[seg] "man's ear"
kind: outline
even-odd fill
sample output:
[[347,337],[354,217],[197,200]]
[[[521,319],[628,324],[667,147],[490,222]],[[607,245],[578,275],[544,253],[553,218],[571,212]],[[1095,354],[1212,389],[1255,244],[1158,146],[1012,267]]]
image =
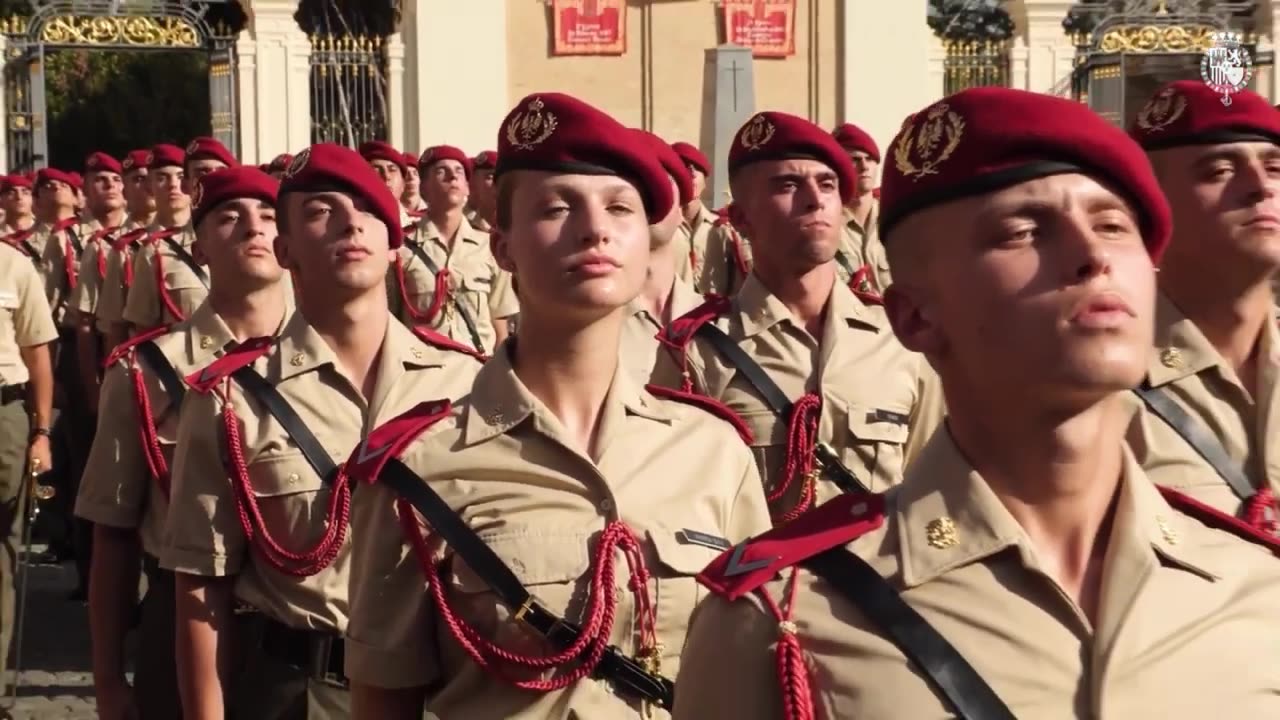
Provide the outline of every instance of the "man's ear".
[[937,325],[931,305],[925,293],[917,289],[894,282],[884,291],[884,306],[892,329],[901,344],[908,350],[927,355],[937,355],[943,348],[946,343],[940,327]]
[[507,235],[501,230],[495,228],[490,231],[490,240],[491,250],[499,267],[503,270],[514,275],[516,267],[509,253],[509,240]]
[[288,250],[288,239],[286,235],[280,234],[273,240],[273,247],[278,264],[283,268],[291,271],[296,269]]
[[729,205],[729,220],[733,227],[741,234],[746,237],[750,238],[754,236],[752,232],[750,223],[741,205],[736,200]]

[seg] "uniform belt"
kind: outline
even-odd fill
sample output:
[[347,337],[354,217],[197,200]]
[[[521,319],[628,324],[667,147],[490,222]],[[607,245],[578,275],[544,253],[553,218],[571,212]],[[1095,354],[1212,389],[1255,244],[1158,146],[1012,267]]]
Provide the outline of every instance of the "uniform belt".
[[292,628],[277,621],[263,617],[260,646],[269,657],[304,671],[311,679],[346,685],[347,680],[344,670],[345,644],[341,636],[321,631]]
[[6,385],[0,388],[0,405],[7,405],[20,400],[25,400],[27,393],[27,383],[12,385]]

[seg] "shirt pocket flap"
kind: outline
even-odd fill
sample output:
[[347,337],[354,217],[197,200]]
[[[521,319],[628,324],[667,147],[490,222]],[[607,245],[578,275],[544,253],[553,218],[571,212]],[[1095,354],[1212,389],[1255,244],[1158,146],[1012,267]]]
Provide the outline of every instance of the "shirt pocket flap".
[[[661,565],[671,574],[686,576],[693,576],[699,573],[725,550],[689,541],[684,530],[676,531],[665,528],[657,528],[649,533],[656,555]],[[697,535],[714,539],[713,533],[698,533]]]
[[855,442],[905,444],[909,433],[908,425],[910,416],[909,410],[893,407],[879,408],[866,405],[850,404],[848,414],[849,428]]
[[318,491],[323,487],[323,482],[300,452],[263,454],[256,457],[248,469],[253,492],[256,497],[276,497]]
[[462,288],[468,291],[482,293],[488,293],[492,291],[493,282],[490,276],[478,275],[466,275],[461,278],[460,284]]
[[[508,567],[523,584],[531,588],[538,585],[564,585],[574,582],[587,573],[590,567],[589,536],[584,534],[550,535],[531,533],[510,533],[499,535],[482,535],[481,538],[499,560]],[[490,585],[462,558],[454,553],[452,566],[453,586],[468,593],[490,592]]]

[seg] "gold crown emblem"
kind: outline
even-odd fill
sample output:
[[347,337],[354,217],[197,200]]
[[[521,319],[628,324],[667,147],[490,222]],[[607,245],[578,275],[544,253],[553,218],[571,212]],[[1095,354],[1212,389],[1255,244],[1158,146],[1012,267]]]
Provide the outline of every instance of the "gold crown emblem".
[[893,155],[896,168],[902,175],[917,180],[925,176],[938,174],[938,167],[954,153],[961,141],[965,128],[965,121],[959,114],[951,110],[946,103],[939,103],[929,110],[922,122],[917,123],[918,115],[910,119],[894,143]]
[[306,148],[301,151],[295,156],[284,173],[284,178],[291,178],[295,176],[305,168],[309,160],[311,152],[310,148]]
[[101,161],[98,155],[91,155],[86,166],[90,169],[95,169],[101,165]]
[[552,136],[559,124],[555,114],[545,110],[545,105],[540,98],[534,98],[524,111],[516,113],[507,124],[506,137],[513,149],[524,150],[531,150]]
[[1170,87],[1161,91],[1151,98],[1140,110],[1136,118],[1136,124],[1142,130],[1154,133],[1163,131],[1179,119],[1187,109],[1187,100],[1183,95],[1177,92],[1175,88]]
[[188,154],[193,154],[200,150],[201,145],[198,139],[193,139],[186,148],[185,152]]
[[759,114],[751,119],[741,133],[740,142],[743,148],[749,151],[757,150],[768,144],[776,132],[776,128],[765,115]]
[[190,200],[192,207],[199,207],[204,196],[204,178],[208,176],[203,176],[197,179],[193,186]]
[[429,164],[434,156],[435,151],[433,147],[430,147],[424,150],[419,160],[419,165],[425,165]]
[[155,155],[153,151],[148,151],[148,152],[145,158],[145,162],[148,166],[152,165],[155,161]]
[[133,168],[135,163],[134,161],[134,157],[131,155],[124,159],[122,164],[122,168],[127,171]]

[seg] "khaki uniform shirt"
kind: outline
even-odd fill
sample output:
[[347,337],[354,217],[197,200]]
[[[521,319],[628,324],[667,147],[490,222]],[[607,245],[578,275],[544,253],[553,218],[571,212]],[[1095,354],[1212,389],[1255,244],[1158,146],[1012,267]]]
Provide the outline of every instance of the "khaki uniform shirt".
[[[474,208],[469,208],[465,211],[464,216],[474,229],[480,232],[487,233],[492,230],[490,225]],[[423,209],[425,212],[425,205]]]
[[[488,236],[464,222],[460,225],[451,247],[430,220],[424,220],[419,226],[416,235],[417,250],[408,242],[398,250],[404,273],[404,290],[415,311],[425,312],[434,301],[436,276],[418,254],[423,251],[439,268],[449,271],[450,294],[429,326],[454,340],[471,346],[475,344],[467,325],[457,308],[457,302],[462,302],[473,321],[482,346],[476,349],[490,355],[497,341],[492,322],[518,313],[518,303],[512,289],[510,275],[498,267],[490,248]],[[413,317],[405,307],[405,301],[397,291],[392,298],[398,317],[407,324],[416,324]]]
[[[128,292],[122,318],[134,326],[144,330],[163,325],[171,325],[188,317],[208,296],[208,287],[189,264],[182,260],[165,240],[150,240],[133,255],[133,286]],[[195,233],[189,226],[169,238],[190,253],[195,240]],[[168,310],[161,297],[162,288],[158,285],[157,262],[161,265],[163,272],[163,289],[183,316],[177,317]],[[165,229],[154,225],[151,230],[155,232]]]
[[[944,411],[938,381],[923,356],[907,351],[894,336],[882,307],[864,304],[842,283],[835,281],[827,308],[822,342],[815,340],[753,273],[733,302],[732,310],[715,322],[753,358],[792,402],[811,391],[822,399],[818,438],[830,444],[846,467],[871,490],[879,493],[900,482],[905,466],[941,422]],[[715,348],[697,336],[689,346],[690,370],[695,390],[729,406],[742,417],[753,433],[755,458],[768,489],[781,483],[787,448],[788,419],[778,417],[755,389]],[[779,507],[790,509],[798,502],[803,485],[796,479]],[[833,482],[817,483],[817,501],[821,502],[841,492]]]
[[[124,322],[124,312],[128,291],[125,285],[125,267],[132,263],[135,250],[132,245],[118,251],[113,247],[109,247],[106,254],[106,272],[99,291],[95,312],[96,319],[95,326],[99,332],[106,333],[112,329],[112,325]],[[131,218],[122,227],[117,236],[132,232],[142,225]]]
[[20,353],[21,348],[43,345],[55,341],[58,336],[41,277],[27,255],[5,243],[0,243],[0,385],[17,385],[29,381],[29,373]]
[[[1265,326],[1258,355],[1257,397],[1252,397],[1236,374],[1190,319],[1186,318],[1163,293],[1157,303],[1156,350],[1147,375],[1149,383],[1179,404],[1199,427],[1212,437],[1250,480],[1254,489],[1268,488],[1280,494],[1280,349],[1280,329],[1272,322]],[[1228,513],[1237,514],[1243,504],[1226,483],[1174,429],[1154,413],[1135,395],[1131,400],[1143,409],[1137,414],[1127,437],[1145,471],[1156,483],[1171,487]]]
[[708,240],[718,216],[699,202],[699,209],[692,222],[686,220],[682,222],[673,240],[676,252],[675,258],[677,277],[692,284],[700,279],[706,258]]
[[[631,303],[628,316],[623,326],[620,356],[624,366],[634,381],[640,385],[656,382],[661,385],[678,388],[678,378],[667,376],[659,378],[654,375],[659,355],[671,352],[657,340],[657,335],[667,324],[659,318],[655,318],[638,299]],[[700,306],[706,300],[686,282],[676,278],[668,301],[670,318],[678,318]],[[661,366],[665,374],[673,364],[664,362]]]
[[[578,620],[590,585],[595,539],[609,521],[623,521],[642,543],[662,650],[660,672],[672,678],[677,670],[689,615],[706,594],[693,577],[719,553],[711,546],[689,542],[687,532],[705,533],[726,547],[770,526],[754,465],[737,434],[725,421],[682,403],[659,400],[634,384],[619,366],[599,423],[599,457],[594,460],[577,451],[558,420],[523,386],[512,369],[506,343],[479,374],[469,397],[453,414],[408,446],[401,459],[440,495],[551,611]],[[427,596],[422,571],[397,522],[391,489],[371,484],[357,494],[352,518],[357,529],[346,671],[353,681],[381,687],[433,686],[426,708],[441,718],[480,720],[667,717],[666,712],[641,713],[639,703],[620,697],[598,680],[583,680],[562,691],[543,694],[515,689],[478,668],[456,643]],[[464,562],[455,557],[445,583],[455,611],[493,642],[519,653],[547,653],[545,643],[525,629]],[[617,611],[611,642],[630,657],[637,653],[635,614],[626,563],[619,556],[615,575]]]
[[72,292],[69,301],[69,307],[81,316],[93,316],[101,293],[102,285],[106,278],[106,261],[110,246],[110,239],[118,235],[119,229],[103,237],[96,236],[103,226],[95,220],[83,226],[87,233],[82,239],[83,249],[78,261],[77,286]]
[[735,231],[729,223],[713,226],[708,232],[703,265],[694,284],[696,290],[702,295],[715,294],[729,296],[736,294],[746,280],[746,275],[737,264],[734,246],[736,237],[738,249],[749,271],[752,261],[750,242],[743,236]]
[[[881,293],[891,282],[887,254],[878,234],[879,200],[874,200],[864,228],[847,208],[844,211],[845,222],[839,251],[845,254],[854,271],[864,265],[869,268],[875,289]],[[837,263],[842,278],[847,284],[850,278],[848,270],[843,263]]]
[[[1205,526],[1171,508],[1126,450],[1094,624],[1050,575],[1026,533],[956,447],[947,431],[938,432],[902,485],[887,496],[885,523],[847,546],[899,590],[901,597],[958,650],[1017,717],[1027,720],[1261,718],[1280,717],[1280,678],[1273,649],[1280,646],[1280,625],[1274,621],[1280,594],[1280,559],[1244,540]],[[903,718],[937,720],[954,716],[898,648],[841,593],[802,569],[791,618],[812,675],[815,710],[823,718]],[[781,701],[772,647],[778,637],[778,620],[763,611],[755,593],[731,604],[717,594],[695,614],[679,684],[676,718],[780,718]],[[766,590],[780,604],[786,599],[777,579]],[[749,549],[741,562],[753,562]]]
[[[60,327],[75,327],[75,318],[69,315],[68,310],[74,289],[73,284],[78,288],[79,255],[75,255],[68,260],[68,252],[74,253],[74,247],[70,242],[65,230],[54,234],[52,224],[40,223],[33,237],[33,245],[40,247],[42,255],[40,266],[43,273],[49,302],[56,324]],[[67,228],[74,233],[82,251],[86,242],[96,228],[96,224],[77,223]],[[73,277],[68,277],[68,267]]]
[[[292,627],[342,633],[347,627],[350,535],[360,530],[354,522],[334,563],[314,576],[301,578],[279,572],[251,551],[236,513],[232,485],[222,461],[224,437],[219,402],[214,394],[188,394],[180,421],[162,567],[198,576],[236,576],[235,597],[271,618]],[[368,403],[337,368],[335,354],[299,312],[287,322],[272,353],[254,362],[253,369],[273,384],[336,462],[343,462],[370,429],[400,414],[425,398],[456,397],[467,391],[479,365],[472,357],[428,346],[391,318],[380,353],[376,386]],[[285,548],[300,549],[314,545],[327,519],[330,491],[277,421],[231,382],[231,394],[241,426],[248,475],[268,529]]]
[[[76,515],[92,522],[112,527],[138,530],[143,551],[158,558],[164,548],[163,535],[168,502],[163,492],[158,492],[141,445],[138,409],[133,384],[132,370],[121,361],[108,368],[103,380],[97,429],[75,505]],[[198,308],[189,320],[153,341],[180,376],[184,377],[209,365],[234,341],[234,336],[210,305],[206,302]],[[173,467],[179,415],[163,385],[145,359],[138,357],[135,366],[143,379],[162,452],[169,467]]]

